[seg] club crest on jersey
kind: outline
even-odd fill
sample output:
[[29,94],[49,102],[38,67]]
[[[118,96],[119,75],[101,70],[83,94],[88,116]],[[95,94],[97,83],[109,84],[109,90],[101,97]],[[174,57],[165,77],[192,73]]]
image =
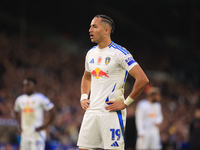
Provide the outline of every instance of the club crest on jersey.
[[100,65],[102,61],[102,57],[100,56],[97,61],[97,64]]
[[106,57],[105,60],[105,64],[108,65],[111,59],[110,57]]

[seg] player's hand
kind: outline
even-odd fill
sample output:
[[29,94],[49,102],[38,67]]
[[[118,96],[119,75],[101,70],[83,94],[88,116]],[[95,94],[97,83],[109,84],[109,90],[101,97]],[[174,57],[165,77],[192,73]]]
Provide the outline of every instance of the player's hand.
[[89,103],[90,105],[90,101],[87,99],[83,99],[85,100],[81,100],[81,105],[84,110],[86,110],[90,107]]
[[155,127],[156,125],[159,129],[160,128],[160,124],[155,124]]
[[108,104],[108,103],[111,104],[107,106],[104,108],[110,112],[113,111],[121,110],[127,107],[128,106],[124,104],[124,100],[120,101],[109,101],[105,103]]
[[36,131],[40,131],[45,129],[47,127],[45,126],[41,126],[37,128],[36,127]]

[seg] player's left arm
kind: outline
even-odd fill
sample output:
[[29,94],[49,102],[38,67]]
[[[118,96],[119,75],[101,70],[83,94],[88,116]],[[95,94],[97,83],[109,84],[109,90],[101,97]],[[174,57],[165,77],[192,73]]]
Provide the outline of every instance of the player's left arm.
[[[130,69],[129,74],[135,78],[135,83],[131,92],[129,96],[129,99],[133,100],[132,101],[136,99],[141,93],[145,87],[149,82],[149,81],[146,75],[140,66],[138,64],[134,66],[134,67]],[[106,103],[112,103],[112,104],[106,107],[106,110],[112,111],[117,110],[121,110],[127,107],[127,106],[124,101],[110,101]]]
[[135,65],[129,72],[130,75],[135,78],[135,83],[133,87],[132,91],[129,96],[131,98],[134,100],[140,95],[145,87],[149,82],[149,81],[146,75],[142,69],[139,65]]
[[49,118],[47,122],[43,125],[37,128],[36,127],[36,131],[44,130],[46,128],[54,121],[56,113],[55,108],[54,107],[50,109],[49,112]]
[[49,125],[54,121],[56,112],[55,109],[54,105],[46,96],[42,95],[41,94],[41,98],[40,101],[41,99],[40,103],[41,101],[41,106],[44,111],[48,111],[49,113],[48,121],[46,122],[41,126],[36,128],[36,131],[39,131],[44,129],[48,127],[48,125]]

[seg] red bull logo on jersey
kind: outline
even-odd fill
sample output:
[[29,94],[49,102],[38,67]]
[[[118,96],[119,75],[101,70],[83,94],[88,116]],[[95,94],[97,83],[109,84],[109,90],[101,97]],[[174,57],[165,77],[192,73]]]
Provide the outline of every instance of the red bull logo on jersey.
[[27,107],[22,111],[25,113],[30,114],[28,113],[33,113],[35,111],[29,107]]
[[102,77],[110,77],[108,75],[108,71],[106,72],[103,71],[99,68],[97,68],[91,72],[91,75],[97,79],[101,78]]
[[27,114],[32,113],[35,111],[31,108],[29,106],[30,103],[28,102],[25,104],[27,105],[23,110],[23,112]]
[[150,112],[149,115],[150,118],[154,118],[156,116],[154,112]]

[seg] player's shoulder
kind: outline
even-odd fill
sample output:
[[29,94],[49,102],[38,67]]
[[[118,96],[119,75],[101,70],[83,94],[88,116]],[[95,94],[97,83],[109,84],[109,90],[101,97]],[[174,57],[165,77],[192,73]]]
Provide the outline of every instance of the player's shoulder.
[[127,55],[131,53],[125,48],[120,45],[113,42],[113,43],[110,44],[109,47],[110,48],[114,50],[115,50],[115,52],[120,54],[121,55],[122,54]]
[[28,95],[25,94],[21,94],[23,95],[19,95],[16,99],[16,101],[18,101],[26,97]]
[[154,106],[159,107],[161,107],[161,103],[160,102],[156,102],[155,101]]
[[90,49],[89,49],[88,53],[90,53],[94,51],[95,51],[95,50],[98,46],[99,45],[95,45],[95,46]]
[[39,99],[47,99],[47,98],[44,94],[37,92],[35,92],[33,96],[38,98]]
[[137,105],[139,107],[145,107],[145,105],[149,102],[145,99],[144,99],[140,101],[139,101]]

